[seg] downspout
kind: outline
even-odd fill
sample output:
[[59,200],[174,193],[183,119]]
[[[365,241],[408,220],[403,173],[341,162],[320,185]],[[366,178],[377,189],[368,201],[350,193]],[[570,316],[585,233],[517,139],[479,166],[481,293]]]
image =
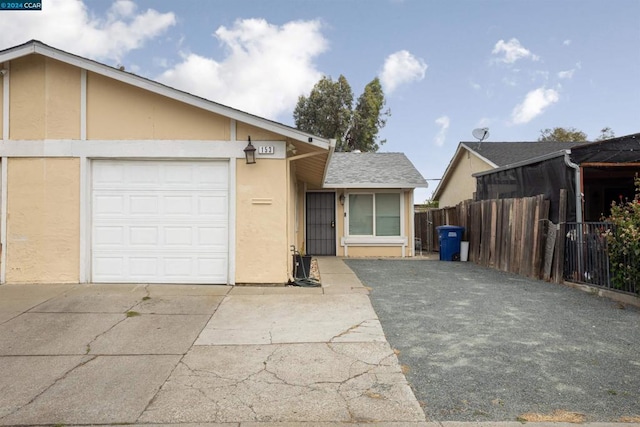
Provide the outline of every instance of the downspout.
[[583,219],[582,212],[582,197],[581,174],[581,170],[580,166],[572,162],[569,156],[571,151],[570,149],[565,151],[564,160],[566,165],[570,168],[575,169],[575,190],[576,222],[581,224]]
[[[575,170],[575,189],[576,219],[577,226],[576,229],[576,237],[578,250],[577,253],[577,265],[578,273],[582,276],[582,267],[583,263],[582,256],[582,248],[583,236],[582,223],[583,219],[582,212],[582,197],[581,174],[581,170],[580,166],[570,161],[570,149],[565,151],[564,161],[567,166]],[[561,238],[566,238],[566,236],[561,236]]]

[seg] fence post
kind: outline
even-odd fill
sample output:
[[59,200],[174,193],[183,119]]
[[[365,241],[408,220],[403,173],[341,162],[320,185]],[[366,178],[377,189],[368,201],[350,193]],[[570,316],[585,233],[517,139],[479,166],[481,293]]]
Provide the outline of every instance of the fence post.
[[556,250],[556,254],[554,266],[554,282],[559,283],[563,280],[564,266],[564,258],[566,230],[567,206],[567,189],[560,189],[559,214],[559,227],[557,235]]

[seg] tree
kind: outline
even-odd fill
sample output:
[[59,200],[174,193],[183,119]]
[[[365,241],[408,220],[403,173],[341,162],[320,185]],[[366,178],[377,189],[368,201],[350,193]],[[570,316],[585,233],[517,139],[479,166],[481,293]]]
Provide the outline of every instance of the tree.
[[544,142],[583,142],[587,141],[587,134],[572,127],[570,128],[556,127],[552,129],[545,129],[540,131],[541,134],[537,141]]
[[353,106],[353,93],[345,76],[341,75],[336,82],[329,77],[323,77],[314,87],[308,97],[300,96],[293,114],[296,127],[301,130],[327,138],[336,138],[336,151],[377,151],[384,142],[377,139],[378,132],[386,123],[385,116],[391,115],[388,110],[383,112],[385,101],[381,85],[377,77],[367,85],[362,95],[358,99],[354,110]]
[[353,92],[345,76],[341,75],[335,83],[330,77],[324,77],[316,83],[308,97],[300,96],[293,114],[296,127],[304,131],[327,138],[335,138],[339,142],[344,141],[352,119]]
[[596,139],[596,141],[601,141],[607,139],[614,138],[615,134],[613,130],[609,127],[605,127],[599,131],[602,133]]
[[352,151],[356,149],[366,152],[374,152],[378,150],[380,145],[384,144],[386,140],[377,141],[378,131],[386,125],[386,117],[390,116],[390,110],[383,111],[385,103],[384,94],[379,80],[377,77],[366,85],[363,94],[359,97],[353,114],[351,128],[350,128],[344,145],[341,151]]

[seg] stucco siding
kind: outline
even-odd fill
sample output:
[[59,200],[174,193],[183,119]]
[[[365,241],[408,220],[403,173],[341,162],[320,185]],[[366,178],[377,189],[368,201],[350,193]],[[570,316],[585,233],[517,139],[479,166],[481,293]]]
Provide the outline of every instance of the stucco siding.
[[8,160],[7,243],[7,258],[6,279],[7,283],[79,283],[79,160],[67,158],[13,158]]
[[462,201],[473,198],[473,194],[476,190],[476,180],[471,174],[492,169],[492,167],[483,160],[465,151],[456,162],[452,171],[438,201],[440,207],[454,206]]
[[287,139],[283,136],[275,133],[270,132],[266,130],[255,127],[242,122],[238,122],[236,128],[237,135],[236,138],[239,141],[244,141],[248,140],[248,136],[251,136],[252,141],[284,141]]
[[55,60],[38,56],[33,56],[12,61],[10,75],[10,139],[19,140],[64,139],[79,139],[80,133],[80,70],[74,67]]
[[47,58],[46,71],[45,99],[46,105],[45,118],[47,139],[80,139],[80,108],[81,74],[79,68]]
[[287,234],[287,211],[286,202],[288,187],[285,159],[261,159],[255,164],[247,165],[244,159],[237,159],[236,230],[236,283],[285,283],[288,278],[288,261],[290,257]]
[[402,247],[385,247],[379,246],[375,247],[367,246],[348,246],[348,256],[351,257],[402,257]]
[[162,96],[94,73],[87,73],[87,139],[128,140],[146,140],[150,139],[169,140],[230,140],[230,119]]
[[19,140],[45,139],[45,111],[46,107],[45,96],[45,58],[36,55],[11,61],[10,82],[10,109],[9,113],[10,127],[10,139]]
[[4,135],[4,119],[3,121],[4,113],[4,76],[0,75],[0,138],[1,140],[3,133]]

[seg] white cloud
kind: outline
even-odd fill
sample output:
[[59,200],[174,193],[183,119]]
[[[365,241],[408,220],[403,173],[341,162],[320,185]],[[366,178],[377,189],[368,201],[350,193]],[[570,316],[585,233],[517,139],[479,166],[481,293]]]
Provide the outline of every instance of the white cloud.
[[434,140],[435,144],[438,146],[443,146],[445,141],[447,132],[450,125],[450,121],[449,117],[445,115],[440,117],[435,120],[436,125],[440,126],[440,129]]
[[119,0],[113,3],[104,18],[98,18],[90,14],[82,0],[47,0],[41,12],[5,13],[0,14],[0,26],[2,33],[0,48],[8,48],[36,38],[46,44],[83,56],[98,59],[120,60],[127,52],[143,46],[146,41],[159,35],[175,24],[176,19],[173,13],[161,13],[151,9],[138,13],[135,3],[129,0]]
[[546,89],[542,87],[527,93],[523,102],[515,107],[511,114],[512,124],[524,124],[529,122],[536,117],[544,112],[545,109],[551,105],[559,101],[559,93],[552,89]]
[[220,26],[214,34],[227,51],[227,56],[221,61],[194,54],[185,54],[181,62],[157,78],[163,83],[235,108],[265,117],[275,119],[282,113],[292,111],[300,94],[307,93],[322,76],[313,63],[313,59],[327,49],[327,42],[321,33],[321,25],[319,21],[292,21],[281,26],[273,25],[262,19],[237,20],[231,28]]
[[561,79],[570,79],[572,78],[575,71],[575,69],[569,69],[571,70],[562,71],[558,72],[557,76]]
[[492,54],[500,56],[494,61],[509,64],[513,64],[518,60],[524,58],[528,58],[534,61],[539,60],[539,57],[528,50],[529,49],[524,48],[516,38],[513,38],[506,42],[502,39],[497,42],[492,51]]
[[569,39],[563,41],[563,45],[568,46],[573,42]]
[[387,94],[391,93],[400,85],[424,79],[428,65],[421,59],[416,57],[406,50],[402,50],[389,55],[386,59],[380,77],[381,82]]

